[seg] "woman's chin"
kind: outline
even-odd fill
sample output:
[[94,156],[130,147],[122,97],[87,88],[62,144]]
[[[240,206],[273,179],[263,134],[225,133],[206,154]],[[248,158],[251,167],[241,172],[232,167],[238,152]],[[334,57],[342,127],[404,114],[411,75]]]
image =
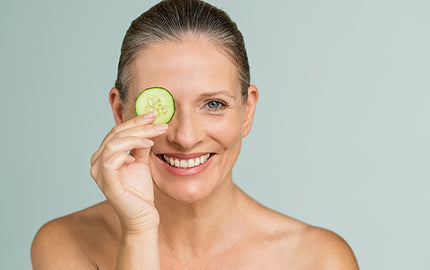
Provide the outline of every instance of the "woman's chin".
[[213,188],[206,185],[202,185],[202,183],[180,183],[170,184],[165,186],[161,183],[157,184],[155,180],[156,191],[156,195],[169,198],[178,202],[187,203],[185,204],[195,203],[204,199],[209,196],[213,189]]

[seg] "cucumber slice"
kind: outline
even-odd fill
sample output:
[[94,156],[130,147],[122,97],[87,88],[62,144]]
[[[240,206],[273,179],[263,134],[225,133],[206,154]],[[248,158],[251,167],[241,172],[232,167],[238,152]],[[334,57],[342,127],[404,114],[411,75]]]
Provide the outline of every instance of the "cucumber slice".
[[157,116],[153,124],[167,124],[172,118],[175,112],[175,106],[174,99],[171,93],[167,89],[159,87],[152,87],[147,89],[146,89],[140,94],[136,100],[135,106],[136,114],[140,115],[153,110],[157,111]]

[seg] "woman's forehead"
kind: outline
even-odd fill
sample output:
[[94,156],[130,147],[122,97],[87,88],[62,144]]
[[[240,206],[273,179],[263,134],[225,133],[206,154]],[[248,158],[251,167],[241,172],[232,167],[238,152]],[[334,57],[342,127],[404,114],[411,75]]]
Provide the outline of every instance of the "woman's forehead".
[[179,41],[168,41],[159,43],[146,48],[139,52],[131,67],[131,73],[130,90],[135,89],[141,89],[145,87],[160,86],[177,89],[195,87],[201,88],[223,90],[240,87],[239,73],[236,66],[226,54],[215,45],[209,41],[198,37],[194,37]]
[[235,64],[228,56],[222,48],[209,40],[196,35],[192,35],[179,41],[168,41],[158,42],[139,51],[135,59],[132,64],[133,68],[164,68],[172,66],[175,67],[182,67],[186,69],[193,66],[202,66],[208,63],[215,65],[219,64],[224,65],[227,69],[231,66],[235,66]]

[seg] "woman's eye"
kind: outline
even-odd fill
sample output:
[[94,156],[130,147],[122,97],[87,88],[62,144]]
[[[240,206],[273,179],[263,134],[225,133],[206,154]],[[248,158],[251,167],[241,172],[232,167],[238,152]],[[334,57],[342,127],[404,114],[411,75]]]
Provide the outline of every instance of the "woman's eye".
[[221,109],[225,106],[222,102],[216,101],[211,101],[207,103],[206,103],[205,107],[211,110],[216,110]]

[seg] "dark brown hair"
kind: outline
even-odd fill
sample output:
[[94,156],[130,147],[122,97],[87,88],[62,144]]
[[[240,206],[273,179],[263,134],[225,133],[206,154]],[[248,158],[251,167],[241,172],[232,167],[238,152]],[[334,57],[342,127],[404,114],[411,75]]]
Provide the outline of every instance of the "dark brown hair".
[[250,84],[250,76],[249,65],[243,37],[236,25],[225,12],[203,1],[197,0],[164,0],[145,12],[132,22],[123,40],[118,68],[118,73],[115,87],[119,90],[121,99],[126,102],[130,77],[129,73],[131,64],[140,50],[155,43],[166,41],[180,41],[188,34],[198,34],[219,46],[231,58],[238,68],[241,84],[241,89],[244,100],[247,100],[247,90]]

